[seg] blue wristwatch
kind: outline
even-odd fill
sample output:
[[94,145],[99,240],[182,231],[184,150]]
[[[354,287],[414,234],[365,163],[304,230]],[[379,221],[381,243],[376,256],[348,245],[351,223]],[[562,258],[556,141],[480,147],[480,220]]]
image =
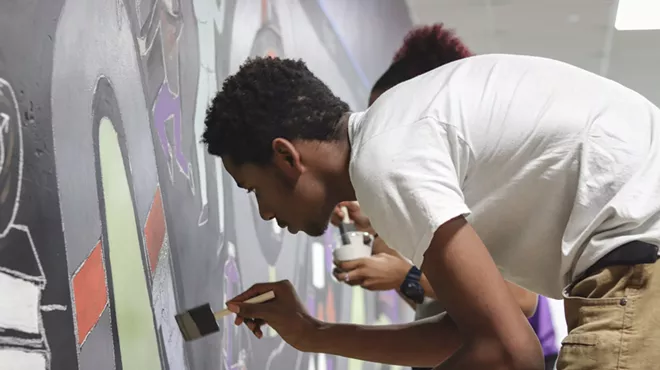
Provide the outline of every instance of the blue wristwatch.
[[415,266],[413,265],[407,274],[404,280],[399,289],[403,295],[417,304],[423,303],[425,295],[425,292],[420,282],[422,274],[420,270]]

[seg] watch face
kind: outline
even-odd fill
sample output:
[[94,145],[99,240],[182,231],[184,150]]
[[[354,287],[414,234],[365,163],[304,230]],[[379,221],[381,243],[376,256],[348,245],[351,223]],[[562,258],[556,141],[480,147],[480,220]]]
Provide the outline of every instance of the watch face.
[[424,298],[424,290],[419,282],[411,281],[407,281],[404,285],[404,289],[402,289],[402,293],[407,297],[417,303],[421,303]]

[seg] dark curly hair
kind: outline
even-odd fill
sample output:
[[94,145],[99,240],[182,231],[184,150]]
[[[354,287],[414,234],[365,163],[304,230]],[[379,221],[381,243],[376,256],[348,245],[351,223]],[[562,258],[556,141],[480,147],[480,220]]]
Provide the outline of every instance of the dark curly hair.
[[217,93],[207,111],[202,142],[206,143],[210,154],[229,157],[237,166],[246,163],[264,165],[270,162],[273,154],[271,143],[276,138],[328,141],[338,140],[340,136],[339,122],[342,115],[349,111],[349,106],[335,95],[328,87],[310,71],[302,60],[296,60],[267,57],[255,57],[247,60],[235,75],[229,77],[224,81],[222,90]]
[[429,26],[425,26],[414,29],[407,34],[401,48],[396,52],[391,65],[374,85],[372,91],[386,90],[402,82],[427,72],[440,66],[473,55],[467,47],[455,34],[453,30],[446,28],[440,23]]

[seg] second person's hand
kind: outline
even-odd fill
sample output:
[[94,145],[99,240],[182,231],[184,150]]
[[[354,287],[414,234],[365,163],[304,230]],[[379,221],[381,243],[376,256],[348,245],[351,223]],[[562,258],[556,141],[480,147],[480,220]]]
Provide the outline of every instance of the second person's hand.
[[337,280],[353,286],[358,285],[368,290],[381,291],[395,289],[399,289],[412,265],[407,260],[384,253],[372,255],[372,256],[351,261],[339,262],[335,263],[337,267],[333,272],[333,274]]
[[362,212],[358,202],[354,201],[345,201],[338,204],[335,208],[331,216],[331,223],[335,226],[339,226],[342,221],[344,216],[344,212],[341,207],[346,207],[349,217],[353,222],[355,226],[358,231],[368,232],[372,234],[375,234],[370,222],[369,218]]

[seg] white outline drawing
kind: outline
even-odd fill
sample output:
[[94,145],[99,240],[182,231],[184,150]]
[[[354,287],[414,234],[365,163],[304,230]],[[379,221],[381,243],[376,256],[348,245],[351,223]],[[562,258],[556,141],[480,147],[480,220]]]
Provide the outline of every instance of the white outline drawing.
[[[21,113],[15,93],[11,85],[6,79],[0,78],[0,96],[7,98],[11,105],[12,113],[16,118],[15,126],[17,136],[18,152],[17,177],[16,184],[17,188],[11,215],[5,228],[0,231],[0,239],[7,238],[12,232],[24,238],[29,243],[37,269],[36,275],[19,271],[0,265],[0,273],[7,289],[11,287],[18,288],[18,292],[14,292],[14,301],[19,298],[15,293],[23,291],[33,296],[23,300],[25,304],[34,308],[34,312],[16,312],[9,308],[0,306],[0,325],[5,326],[0,328],[0,352],[4,351],[0,357],[7,358],[14,358],[19,367],[20,362],[42,363],[43,358],[44,369],[50,369],[50,350],[46,337],[42,313],[62,309],[66,310],[66,306],[56,305],[41,306],[42,293],[47,283],[37,251],[29,229],[26,225],[16,225],[15,221],[20,205],[24,159],[24,154]],[[0,158],[3,164],[6,157],[4,141],[4,135],[10,133],[11,116],[4,112],[0,112],[1,121],[0,128]],[[24,307],[12,302],[13,309],[24,310]],[[11,320],[16,318],[27,321],[11,323]],[[9,97],[4,97],[4,91],[9,92]],[[5,168],[0,168],[0,170],[12,170]],[[10,329],[10,333],[2,329]],[[33,292],[26,291],[27,288]]]
[[[154,0],[147,18],[144,23],[139,25],[140,28],[147,27],[143,36],[139,30],[135,37],[138,47],[139,54],[146,69],[148,69],[147,61],[157,38],[161,39],[162,51],[162,62],[164,74],[164,78],[158,89],[155,100],[150,108],[151,116],[156,129],[162,124],[166,127],[171,124],[174,131],[183,129],[182,118],[180,68],[178,59],[180,54],[180,41],[184,25],[179,0]],[[178,157],[178,152],[182,150],[174,132],[172,139],[174,143],[170,142],[170,138],[165,138],[167,145],[168,169],[171,183],[174,183],[174,168],[175,164],[181,174],[187,179],[191,191],[194,196],[196,189],[191,162],[184,156],[186,163],[184,168]],[[165,87],[170,98],[176,101],[178,105],[177,111],[179,123],[174,121],[178,118],[171,114],[162,122],[156,122],[156,109],[161,95]],[[175,29],[174,40],[165,39],[170,35],[166,33],[167,27]],[[168,60],[169,56],[174,56],[174,71],[169,71],[170,62]],[[172,53],[168,55],[166,45],[171,42],[175,45]],[[159,135],[159,141],[157,147],[163,147],[162,139]],[[136,11],[140,13],[139,3],[136,3]],[[168,19],[181,24],[169,24]],[[184,134],[181,132],[179,137]]]
[[[194,15],[197,23],[199,60],[199,74],[195,109],[194,114],[194,132],[199,178],[199,183],[202,206],[197,225],[202,226],[208,222],[208,198],[207,194],[206,149],[205,145],[200,142],[205,126],[204,122],[206,114],[206,109],[217,89],[215,31],[222,33],[224,27],[225,5],[224,0],[218,4],[214,1],[200,0],[192,0]],[[218,198],[222,199],[222,170],[220,161],[213,159],[216,166]],[[223,204],[219,204],[219,210],[223,210]],[[224,231],[222,225],[220,231]]]

